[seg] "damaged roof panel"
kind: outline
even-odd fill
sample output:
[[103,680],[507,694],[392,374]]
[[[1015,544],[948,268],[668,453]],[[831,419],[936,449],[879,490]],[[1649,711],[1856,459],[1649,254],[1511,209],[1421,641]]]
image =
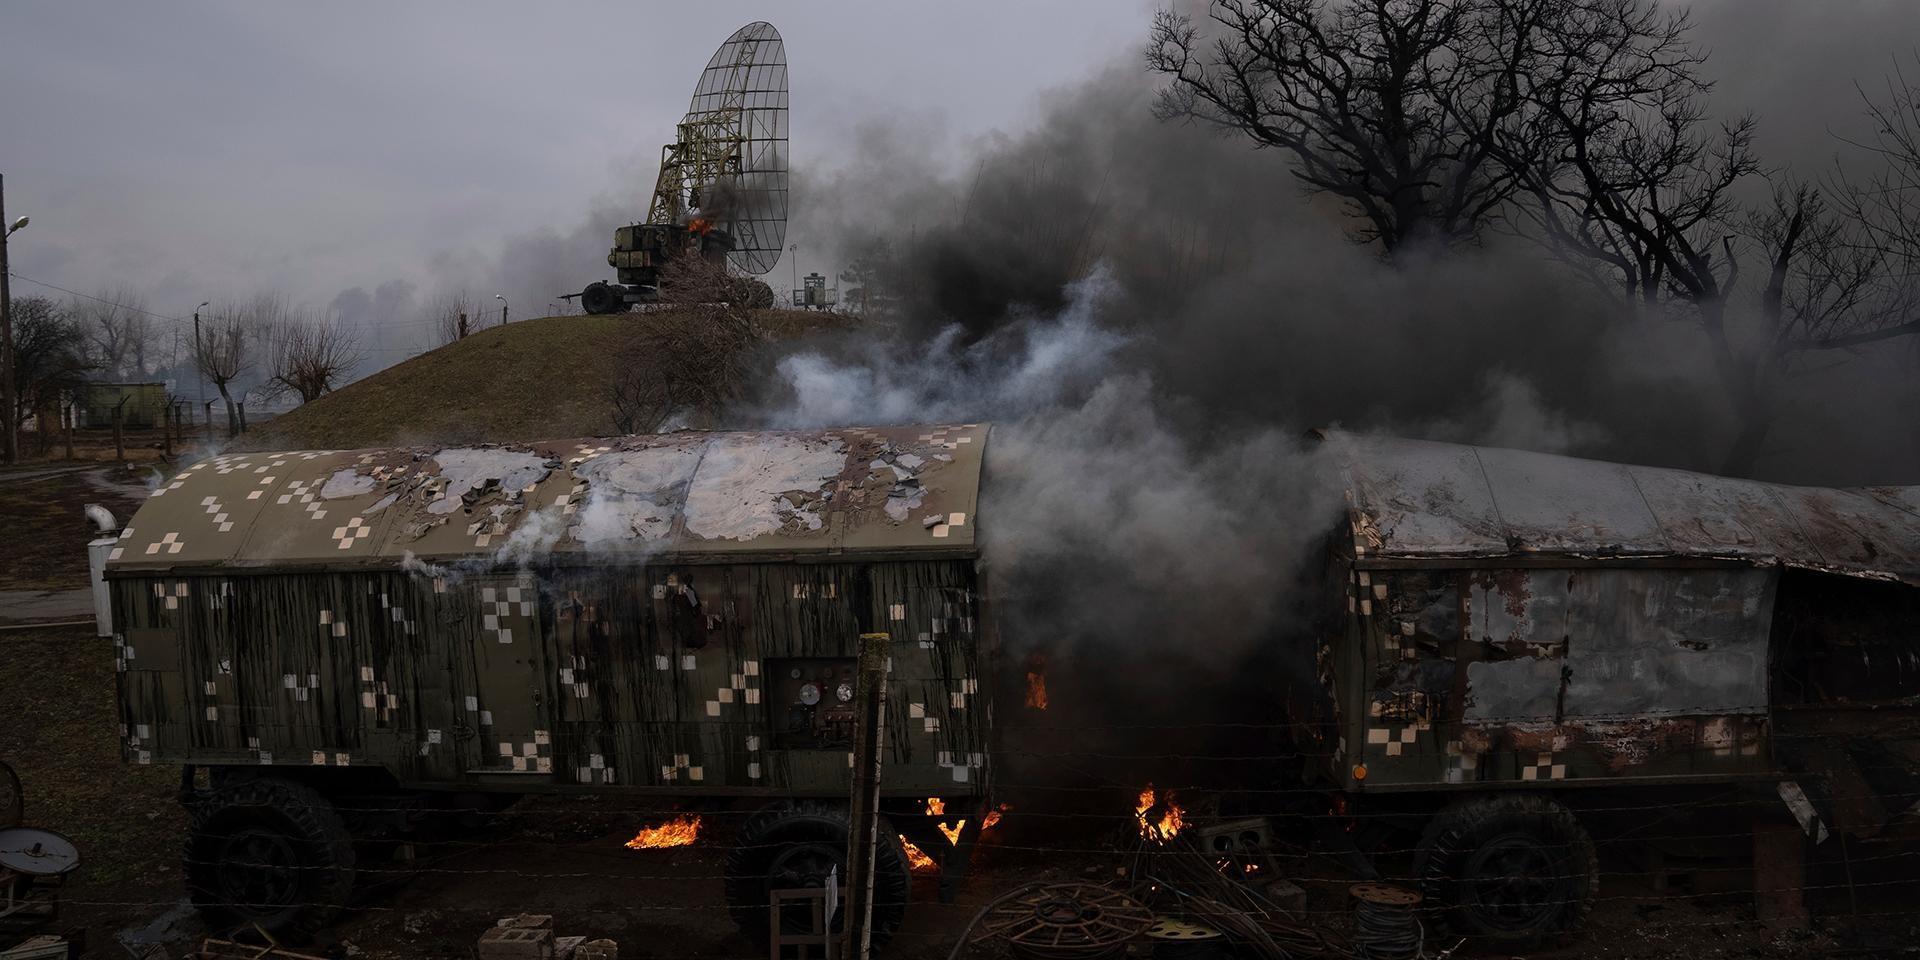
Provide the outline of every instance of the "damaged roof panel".
[[1884,487],[1860,490],[1790,486],[1499,448],[1334,433],[1330,438],[1342,461],[1357,554],[1367,557],[1406,558],[1553,556],[1585,558],[1700,557],[1806,568],[1920,584],[1920,487]]
[[433,561],[524,562],[539,556],[598,553],[616,561],[683,560],[765,552],[832,555],[858,550],[972,554],[985,424],[738,433],[696,432],[466,448],[422,448],[227,454],[192,465],[156,490],[128,524],[107,563],[112,570],[299,565],[397,565],[414,558]]

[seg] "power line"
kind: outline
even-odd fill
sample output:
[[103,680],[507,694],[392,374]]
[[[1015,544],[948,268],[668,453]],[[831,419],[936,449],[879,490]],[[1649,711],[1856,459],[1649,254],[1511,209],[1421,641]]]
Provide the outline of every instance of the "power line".
[[[84,293],[9,271],[9,277],[79,298],[115,307],[164,321],[182,324],[191,322],[191,318],[171,316],[154,312],[141,307]],[[439,324],[439,320],[430,318],[425,320],[401,321],[388,321],[381,323],[380,327],[421,327]],[[202,318],[225,322],[236,319],[230,315],[222,316],[207,314]],[[395,348],[382,348],[381,352],[405,352]]]

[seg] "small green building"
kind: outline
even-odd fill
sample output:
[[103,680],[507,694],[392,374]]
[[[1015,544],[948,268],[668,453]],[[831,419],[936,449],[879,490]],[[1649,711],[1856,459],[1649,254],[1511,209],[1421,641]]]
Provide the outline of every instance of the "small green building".
[[160,382],[122,383],[93,382],[82,385],[75,399],[76,425],[80,427],[109,427],[113,424],[115,407],[125,401],[121,408],[123,426],[134,429],[150,429],[164,425],[168,392],[165,384]]

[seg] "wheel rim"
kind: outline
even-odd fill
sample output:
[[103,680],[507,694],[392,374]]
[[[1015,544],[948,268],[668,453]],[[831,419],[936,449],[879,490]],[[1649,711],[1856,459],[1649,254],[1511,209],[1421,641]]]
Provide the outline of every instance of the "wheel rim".
[[236,831],[225,839],[220,848],[214,875],[216,890],[223,902],[238,910],[255,914],[268,914],[297,902],[303,865],[291,838],[277,831],[255,827]]
[[[844,851],[836,845],[816,842],[788,844],[775,856],[767,871],[768,890],[824,887],[830,872],[841,882],[845,881]],[[781,930],[787,934],[811,931],[813,923],[813,908],[810,900],[797,900],[784,902],[780,910]],[[840,911],[836,910],[835,915],[828,918],[829,930],[836,929]]]
[[1561,891],[1561,865],[1540,840],[1525,834],[1511,833],[1493,838],[1476,849],[1466,863],[1461,878],[1465,904],[1488,928],[1511,932],[1529,930],[1547,922],[1564,898]]

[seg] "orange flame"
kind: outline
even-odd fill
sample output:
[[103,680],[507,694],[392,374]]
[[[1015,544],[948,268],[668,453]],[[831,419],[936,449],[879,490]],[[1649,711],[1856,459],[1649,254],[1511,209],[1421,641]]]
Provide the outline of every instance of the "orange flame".
[[1025,706],[1032,709],[1046,710],[1048,706],[1045,672],[1046,658],[1038,653],[1033,653],[1027,658],[1026,671],[1027,688],[1025,700]]
[[1040,710],[1046,710],[1048,706],[1048,698],[1044,673],[1034,672],[1028,672],[1026,676],[1027,680],[1027,689],[1025,703],[1027,707]]
[[[963,818],[949,824],[945,822],[935,823],[936,827],[951,845],[957,845],[962,831],[967,821]],[[1002,803],[986,814],[982,826],[982,832],[991,829],[1001,821],[1004,812],[1011,808],[1010,804]],[[928,797],[925,802],[925,810],[928,816],[943,816],[946,811],[944,800],[936,797]]]
[[[1157,842],[1163,842],[1178,834],[1185,825],[1183,809],[1175,802],[1171,791],[1159,792],[1149,782],[1138,796],[1135,811],[1142,837]],[[1157,808],[1161,811],[1157,817],[1151,814]]]
[[625,846],[631,849],[647,849],[685,846],[694,843],[698,836],[701,824],[700,816],[688,814],[679,816],[658,826],[640,830]]
[[921,873],[938,870],[938,863],[910,841],[902,839],[902,846],[909,862],[911,872]]

